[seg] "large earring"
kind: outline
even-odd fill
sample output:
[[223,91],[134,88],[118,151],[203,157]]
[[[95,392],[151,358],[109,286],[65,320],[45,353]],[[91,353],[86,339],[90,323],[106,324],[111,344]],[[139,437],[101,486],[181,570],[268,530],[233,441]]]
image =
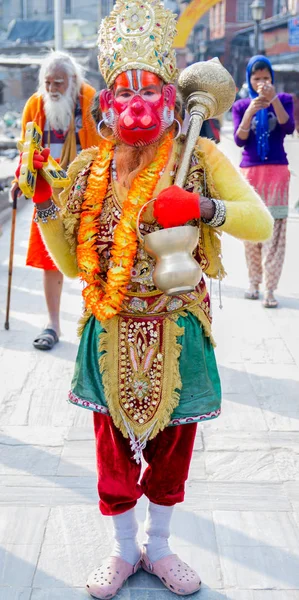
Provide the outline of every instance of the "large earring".
[[113,109],[114,108],[109,108],[107,111],[103,112],[103,119],[106,126],[107,124],[107,127],[112,127],[114,123],[115,119],[115,113]]
[[176,122],[177,123],[178,129],[176,136],[175,135],[174,140],[178,139],[180,137],[182,128],[180,122],[175,117],[174,122]]
[[168,127],[173,123],[174,119],[174,110],[169,108],[170,107],[165,106],[163,112],[163,119],[167,127]]
[[105,124],[104,120],[103,119],[98,123],[97,127],[97,131],[100,137],[106,141],[109,141],[109,138],[105,137],[102,133],[101,131],[101,127],[103,123]]

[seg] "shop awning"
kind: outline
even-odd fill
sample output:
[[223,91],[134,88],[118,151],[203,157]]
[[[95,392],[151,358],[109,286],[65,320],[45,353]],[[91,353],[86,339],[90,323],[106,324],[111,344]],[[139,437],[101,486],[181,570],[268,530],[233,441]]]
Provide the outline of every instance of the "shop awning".
[[280,55],[272,55],[274,56],[268,55],[268,57],[272,64],[274,71],[287,72],[299,72],[299,52],[292,53],[283,53]]
[[288,63],[274,64],[272,63],[273,70],[276,72],[299,72],[299,65],[297,64],[286,64]]

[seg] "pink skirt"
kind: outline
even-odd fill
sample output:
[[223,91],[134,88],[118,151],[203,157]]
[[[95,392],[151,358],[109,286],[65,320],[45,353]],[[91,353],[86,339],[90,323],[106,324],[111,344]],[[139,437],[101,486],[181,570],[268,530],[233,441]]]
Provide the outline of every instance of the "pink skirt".
[[259,165],[251,167],[241,168],[242,172],[248,181],[255,189],[262,199],[274,218],[286,218],[288,214],[289,188],[290,178],[290,173],[288,165]]

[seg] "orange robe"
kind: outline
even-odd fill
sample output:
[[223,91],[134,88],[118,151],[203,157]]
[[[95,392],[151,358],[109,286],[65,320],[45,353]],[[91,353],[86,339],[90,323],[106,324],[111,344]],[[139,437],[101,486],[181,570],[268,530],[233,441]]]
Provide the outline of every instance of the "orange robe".
[[[81,88],[79,97],[82,113],[82,127],[78,132],[81,148],[86,149],[92,146],[97,146],[99,143],[99,138],[94,121],[91,114],[91,107],[96,90],[87,83],[83,83]],[[36,223],[32,220],[26,260],[26,265],[47,270],[58,270],[50,257],[42,239],[39,229]],[[25,106],[22,117],[22,139],[24,139],[26,124],[33,120],[43,131],[46,120],[43,99],[40,94],[36,93],[30,97]]]

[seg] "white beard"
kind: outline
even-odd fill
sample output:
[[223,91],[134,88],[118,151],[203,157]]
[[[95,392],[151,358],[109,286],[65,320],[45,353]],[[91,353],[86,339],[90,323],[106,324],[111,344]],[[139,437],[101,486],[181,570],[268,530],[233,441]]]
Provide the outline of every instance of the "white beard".
[[70,85],[68,89],[63,95],[59,93],[55,94],[54,99],[53,96],[44,90],[42,94],[43,95],[45,114],[51,128],[58,130],[67,131],[74,113],[75,101],[75,90],[70,88]]

